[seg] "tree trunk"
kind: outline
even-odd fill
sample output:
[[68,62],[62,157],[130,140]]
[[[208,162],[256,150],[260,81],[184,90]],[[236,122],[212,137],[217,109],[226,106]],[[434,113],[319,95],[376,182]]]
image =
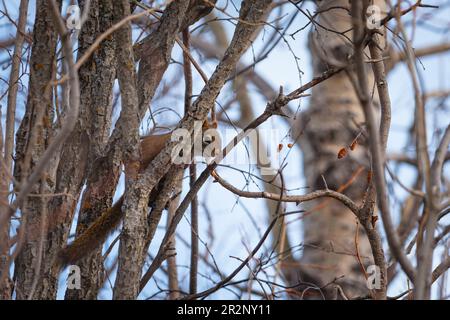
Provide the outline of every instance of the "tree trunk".
[[[364,139],[364,122],[364,114],[349,76],[351,71],[340,73],[313,88],[309,109],[301,117],[300,129],[304,132],[299,142],[304,156],[303,168],[309,190],[323,189],[327,188],[341,191],[357,202],[361,202],[367,183],[367,177],[370,164]],[[300,264],[300,280],[311,282],[317,285],[321,290],[308,290],[306,297],[321,298],[321,291],[327,299],[342,298],[337,294],[336,284],[340,285],[347,296],[352,297],[368,293],[363,268],[358,260],[357,249],[365,269],[373,263],[369,244],[362,228],[358,230],[359,238],[355,239],[357,227],[356,218],[351,211],[335,200],[316,200],[305,205],[306,212],[303,219],[304,249]],[[331,67],[343,66],[349,63],[349,58],[352,53],[351,32],[339,34],[325,29],[343,32],[351,28],[350,6],[348,0],[336,0],[334,1],[317,1],[319,13],[317,22],[321,25],[314,28],[310,36],[309,43],[312,58],[314,75],[319,75]],[[357,145],[353,151],[349,147],[358,136]],[[368,78],[369,87],[373,88],[373,78]],[[337,155],[345,147],[346,154]],[[378,107],[378,102],[374,100],[374,105]],[[375,92],[374,99],[378,96]]]
[[[30,65],[30,82],[25,114],[17,132],[16,159],[14,175],[18,181],[25,182],[34,166],[39,160],[48,145],[53,133],[53,125],[52,88],[48,85],[55,73],[55,54],[57,35],[51,15],[51,8],[48,1],[41,0],[36,3],[36,15],[33,33],[33,42]],[[40,248],[41,235],[57,223],[55,219],[46,219],[51,222],[48,226],[41,226],[42,217],[46,213],[47,197],[28,197],[22,206],[21,223],[23,238],[19,235],[18,246],[23,246],[17,258],[14,276],[16,283],[17,299],[24,299],[33,298],[38,299],[51,299],[56,297],[56,280],[46,276],[46,270],[52,258],[46,247],[51,241],[45,241],[43,248]],[[49,169],[43,176],[39,183],[34,186],[32,192],[36,194],[43,193],[48,194],[54,192],[55,178],[54,173]],[[33,286],[35,293],[31,298]],[[40,281],[34,283],[35,279]]]
[[[68,157],[76,157],[73,153],[82,150],[85,158],[89,159],[85,170],[79,173],[83,174],[75,185],[78,194],[81,187],[80,183],[87,175],[87,186],[82,198],[80,211],[77,223],[77,235],[83,233],[98,216],[111,205],[112,199],[119,174],[112,174],[107,184],[100,177],[102,161],[95,161],[103,156],[106,148],[111,126],[112,102],[112,91],[116,73],[115,36],[103,42],[96,52],[80,69],[81,107],[83,120],[79,123],[79,129],[72,135],[73,139],[66,146]],[[100,248],[78,263],[81,276],[81,289],[67,289],[65,299],[95,299],[104,281],[103,261]],[[113,25],[113,2],[109,0],[96,0],[91,2],[88,19],[83,26],[80,37],[78,57],[82,56],[96,38]],[[79,170],[81,166],[77,160],[73,167],[64,162],[64,170]],[[96,183],[103,183],[103,187],[96,188]],[[84,2],[80,5],[84,8]]]

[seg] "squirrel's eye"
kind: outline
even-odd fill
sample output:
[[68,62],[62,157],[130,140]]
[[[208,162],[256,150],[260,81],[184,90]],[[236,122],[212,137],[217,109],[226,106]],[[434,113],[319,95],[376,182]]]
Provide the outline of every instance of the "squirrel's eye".
[[213,136],[211,135],[205,134],[203,140],[203,141],[205,144],[209,144],[213,142]]

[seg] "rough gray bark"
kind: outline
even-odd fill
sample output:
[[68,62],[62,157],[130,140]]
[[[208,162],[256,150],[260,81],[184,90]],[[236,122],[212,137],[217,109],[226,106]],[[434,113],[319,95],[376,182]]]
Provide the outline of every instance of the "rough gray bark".
[[[121,45],[117,47],[117,56],[119,60],[118,69],[118,77],[120,88],[122,107],[120,118],[121,122],[119,124],[124,125],[123,130],[128,126],[129,131],[122,141],[122,148],[127,147],[124,151],[123,157],[131,163],[131,168],[126,168],[126,176],[125,187],[127,191],[133,183],[137,173],[135,168],[140,167],[132,165],[139,162],[139,128],[140,120],[138,108],[138,94],[136,84],[136,77],[134,65],[134,59],[131,34],[131,25],[129,24],[118,31],[117,40]],[[130,217],[126,212],[124,220],[124,227],[121,235],[121,239],[119,249],[119,267],[115,287],[123,288],[123,286],[117,286],[118,281],[122,278],[120,274],[122,265],[124,260],[123,256],[128,254],[123,252],[124,237],[126,237],[127,224],[130,219],[135,222],[136,217]],[[130,14],[128,0],[123,0],[115,4],[115,13],[118,20]],[[126,248],[126,251],[133,250],[139,250],[139,243],[135,243],[136,247],[130,246]],[[137,227],[141,228],[145,226],[145,221],[138,221]],[[145,210],[141,210],[142,219],[145,219]],[[125,196],[124,207],[127,203],[127,192],[125,192]],[[115,288],[113,297],[117,298],[117,292]],[[127,272],[123,269],[122,272]]]
[[[80,77],[82,114],[71,140],[66,143],[64,157],[59,169],[60,189],[69,188],[77,200],[82,186],[87,177],[87,186],[82,198],[77,224],[77,235],[81,234],[98,216],[100,212],[110,206],[118,178],[118,174],[108,183],[101,182],[110,189],[103,188],[99,190],[95,183],[99,181],[98,173],[100,171],[95,160],[102,157],[106,148],[111,126],[112,104],[112,90],[116,72],[115,37],[104,41],[98,49],[79,70]],[[92,0],[88,18],[82,28],[79,40],[79,47],[78,56],[80,57],[100,34],[113,25],[113,2],[109,0]],[[78,264],[81,274],[81,290],[66,290],[65,299],[96,299],[98,291],[103,283],[104,273],[100,249]],[[70,218],[66,226],[65,238],[73,217],[73,211],[67,214]],[[82,10],[85,3],[80,3]]]
[[[48,145],[53,132],[53,115],[52,100],[53,96],[51,88],[48,84],[52,79],[55,71],[55,53],[57,34],[52,17],[49,13],[51,11],[51,7],[46,0],[38,0],[36,4],[36,13],[33,36],[33,42],[30,66],[30,82],[25,114],[18,130],[16,138],[16,159],[14,171],[14,175],[17,180],[24,182]],[[17,299],[28,299],[34,278],[39,275],[35,274],[40,236],[41,212],[42,206],[46,206],[46,198],[36,198],[27,198],[22,207],[22,220],[21,228],[24,228],[25,239],[23,239],[23,246],[16,260],[16,265],[14,279],[16,283]],[[37,299],[54,298],[56,293],[55,282],[45,276],[45,268],[49,263],[49,257],[44,249],[43,263],[39,272],[41,276],[33,298]],[[55,184],[55,176],[49,171],[40,182],[33,187],[32,193],[53,193]],[[49,224],[48,229],[55,225]],[[53,220],[56,226],[58,221]]]

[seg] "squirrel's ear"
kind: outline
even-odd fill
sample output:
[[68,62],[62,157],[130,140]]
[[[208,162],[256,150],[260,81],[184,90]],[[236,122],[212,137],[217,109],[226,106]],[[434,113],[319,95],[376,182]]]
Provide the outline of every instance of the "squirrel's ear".
[[202,130],[204,131],[211,128],[216,129],[217,129],[218,125],[217,120],[215,120],[211,122],[210,122],[207,120],[205,120],[202,125]]
[[141,150],[141,167],[143,168],[147,167],[150,162],[155,158],[164,147],[167,141],[170,139],[171,133],[166,134],[145,136],[141,140],[140,148]]

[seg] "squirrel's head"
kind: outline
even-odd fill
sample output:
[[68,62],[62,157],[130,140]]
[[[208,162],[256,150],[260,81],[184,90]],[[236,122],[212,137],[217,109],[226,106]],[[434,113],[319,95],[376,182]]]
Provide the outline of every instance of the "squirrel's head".
[[[141,168],[147,167],[150,163],[159,153],[164,147],[166,143],[169,139],[175,140],[181,142],[177,147],[178,150],[173,154],[177,154],[179,159],[183,159],[186,164],[190,163],[193,159],[192,155],[198,156],[199,150],[194,150],[194,154],[188,151],[193,144],[194,148],[200,144],[194,142],[189,135],[185,135],[183,131],[174,130],[173,132],[164,134],[154,135],[150,135],[142,137],[140,146],[141,150]],[[217,121],[210,122],[205,120],[202,125],[201,145],[202,147],[201,154],[206,158],[210,158],[216,156],[220,150],[221,146],[221,141],[220,136],[217,130]]]

